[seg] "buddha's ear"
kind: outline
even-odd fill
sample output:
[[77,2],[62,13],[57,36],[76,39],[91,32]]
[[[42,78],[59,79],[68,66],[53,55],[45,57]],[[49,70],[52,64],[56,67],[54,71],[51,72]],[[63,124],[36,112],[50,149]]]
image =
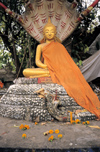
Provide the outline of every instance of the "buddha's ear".
[[41,39],[40,43],[45,43],[46,42],[45,35],[42,40]]

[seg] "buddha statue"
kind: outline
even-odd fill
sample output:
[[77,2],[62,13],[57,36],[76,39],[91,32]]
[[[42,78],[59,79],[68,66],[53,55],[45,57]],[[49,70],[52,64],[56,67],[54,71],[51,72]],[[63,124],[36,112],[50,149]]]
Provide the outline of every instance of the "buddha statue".
[[[92,113],[94,113],[100,120],[100,102],[98,99],[98,98],[89,85],[86,81],[80,70],[75,63],[69,54],[66,49],[62,44],[58,42],[58,40],[56,36],[56,27],[51,23],[50,19],[49,19],[43,30],[44,38],[44,43],[40,44],[37,46],[36,55],[36,65],[40,68],[29,69],[25,69],[23,72],[24,76],[27,77],[31,78],[40,77],[51,77],[53,83],[56,83],[63,86],[70,97],[72,97],[78,104]],[[41,56],[43,56],[44,60],[43,64],[41,61]]]
[[36,51],[36,56],[35,61],[36,65],[40,68],[28,68],[23,71],[23,75],[26,77],[32,78],[41,77],[50,77],[50,74],[47,66],[45,60],[43,62],[41,61],[42,55],[42,51],[43,47],[47,45],[49,43],[53,41],[57,41],[61,42],[60,41],[56,36],[56,28],[51,22],[50,18],[49,17],[48,22],[44,27],[43,32],[44,37],[42,41],[45,43],[43,43],[38,45]]

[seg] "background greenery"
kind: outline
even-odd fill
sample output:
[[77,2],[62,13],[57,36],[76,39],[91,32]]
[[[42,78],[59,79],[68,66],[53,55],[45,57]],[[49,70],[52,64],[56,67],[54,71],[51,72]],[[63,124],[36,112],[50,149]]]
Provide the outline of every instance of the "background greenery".
[[[32,66],[36,67],[35,62],[35,58],[36,48],[38,44],[38,42],[27,34],[27,33],[19,23],[18,23],[6,13],[4,11],[1,7],[0,10],[0,68],[5,68],[5,66],[10,68],[11,70],[16,72],[17,76],[23,76],[22,73],[23,69],[28,67],[32,67]],[[69,38],[64,41],[63,43],[73,58],[77,65],[81,65],[82,64],[82,60],[86,59],[88,56],[87,52],[91,43],[93,42],[96,37],[100,32],[100,26],[95,19],[96,17],[97,12],[97,8],[95,8],[88,16],[83,19],[85,20],[81,22],[81,23]],[[25,1],[23,0],[1,0],[1,2],[13,11],[19,14],[22,14],[25,3]],[[85,7],[84,9],[79,1],[78,6],[78,11],[80,12],[85,9]],[[100,19],[100,16],[97,17]],[[68,0],[71,1],[73,0]]]

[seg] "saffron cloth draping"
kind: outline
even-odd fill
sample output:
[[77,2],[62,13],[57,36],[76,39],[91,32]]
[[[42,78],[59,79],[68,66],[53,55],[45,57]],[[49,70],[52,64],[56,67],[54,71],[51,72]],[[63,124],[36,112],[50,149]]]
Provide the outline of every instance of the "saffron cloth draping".
[[98,98],[95,93],[94,93],[89,85],[86,81],[80,70],[74,62],[72,58],[70,56],[65,47],[61,44],[53,41],[53,42],[50,43],[43,47],[42,53],[47,65],[53,82],[63,86],[68,94],[70,96],[81,106],[86,109],[92,113],[94,113],[100,120],[100,102]]

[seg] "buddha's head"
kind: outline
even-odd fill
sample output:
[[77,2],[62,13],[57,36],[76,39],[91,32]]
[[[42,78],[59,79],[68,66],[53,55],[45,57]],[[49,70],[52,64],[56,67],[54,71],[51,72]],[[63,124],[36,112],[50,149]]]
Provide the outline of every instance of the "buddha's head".
[[56,28],[51,22],[50,18],[49,17],[48,22],[44,27],[43,30],[43,34],[45,39],[51,40],[55,39],[56,35]]
[[47,24],[44,26],[43,31],[44,38],[39,42],[42,43],[46,42],[47,38],[49,40],[52,40],[57,41],[61,43],[60,39],[56,37],[56,28],[51,22],[50,18],[49,17]]

